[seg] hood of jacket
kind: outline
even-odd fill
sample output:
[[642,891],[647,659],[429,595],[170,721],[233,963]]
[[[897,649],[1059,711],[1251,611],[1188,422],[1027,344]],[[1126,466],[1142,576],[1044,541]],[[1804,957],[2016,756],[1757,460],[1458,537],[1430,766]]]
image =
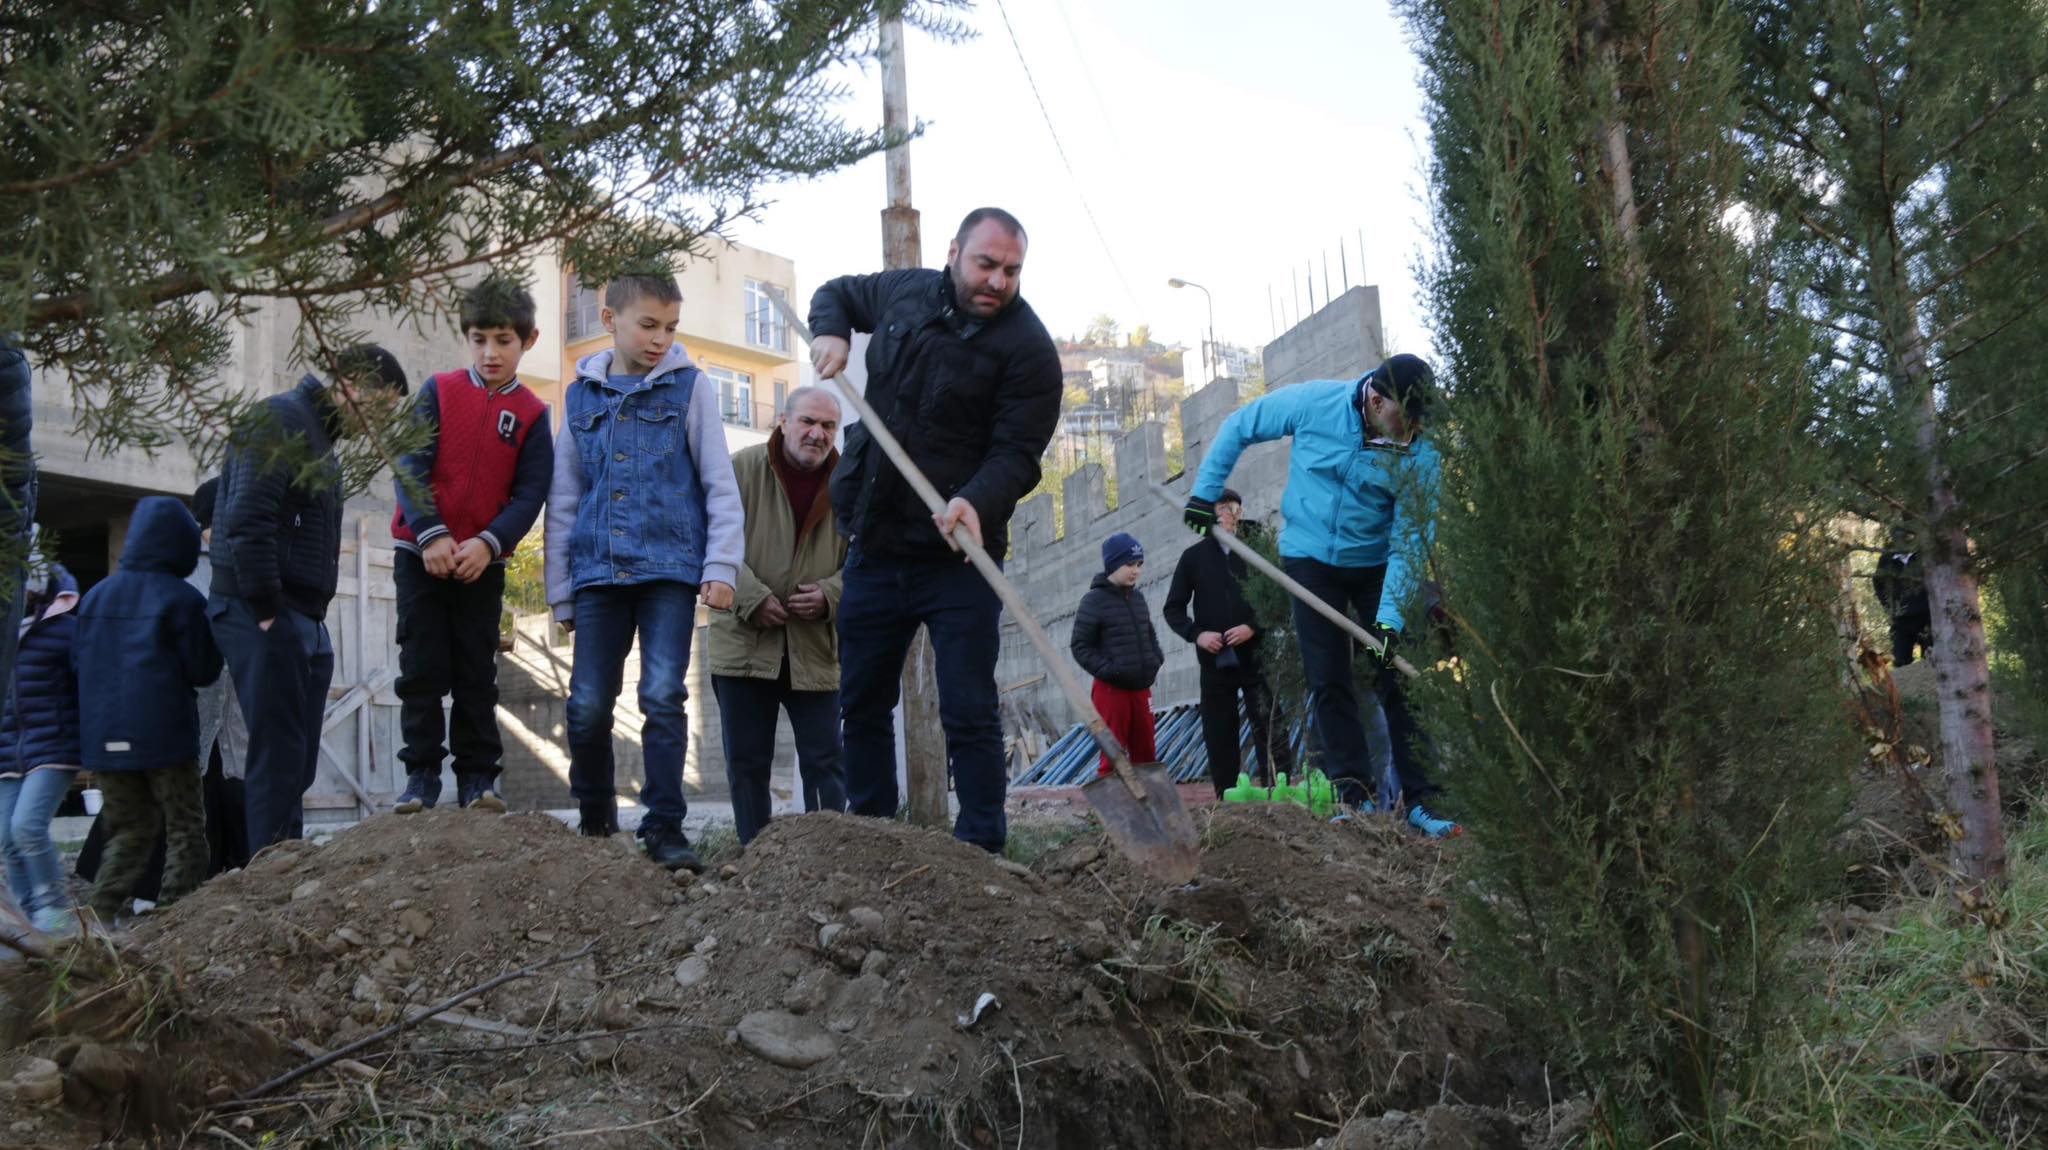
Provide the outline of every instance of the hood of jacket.
[[197,522],[181,501],[167,495],[145,498],[137,506],[132,518],[120,563],[123,570],[163,572],[182,579],[190,575],[196,567],[200,552],[201,534]]
[[[607,382],[611,365],[616,355],[616,349],[604,349],[578,360],[576,371],[578,380],[589,380],[602,386]],[[660,362],[644,377],[649,381],[695,366],[682,344],[678,342],[671,345]]]
[[291,393],[306,402],[320,423],[330,442],[339,440],[343,434],[342,412],[333,400],[326,385],[315,376],[309,374],[302,377]]

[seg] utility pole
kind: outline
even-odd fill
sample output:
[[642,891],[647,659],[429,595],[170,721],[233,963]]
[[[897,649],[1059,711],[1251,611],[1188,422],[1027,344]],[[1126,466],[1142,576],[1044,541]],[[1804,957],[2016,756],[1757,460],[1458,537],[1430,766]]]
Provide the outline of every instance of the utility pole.
[[[910,647],[901,680],[906,786],[910,819],[916,825],[943,828],[951,823],[945,743],[938,710],[934,655],[927,628],[920,628]],[[916,268],[922,264],[919,214],[912,206],[908,100],[903,25],[899,13],[883,15],[880,26],[880,63],[883,83],[884,131],[894,142],[885,155],[888,206],[881,213],[884,267],[888,269]]]

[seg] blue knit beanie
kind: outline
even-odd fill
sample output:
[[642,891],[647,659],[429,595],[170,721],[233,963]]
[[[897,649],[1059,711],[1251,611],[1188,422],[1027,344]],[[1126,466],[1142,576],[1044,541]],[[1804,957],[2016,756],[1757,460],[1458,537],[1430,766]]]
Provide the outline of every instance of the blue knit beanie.
[[1144,561],[1144,552],[1139,540],[1132,534],[1120,532],[1109,536],[1102,545],[1104,573],[1112,573],[1125,564]]

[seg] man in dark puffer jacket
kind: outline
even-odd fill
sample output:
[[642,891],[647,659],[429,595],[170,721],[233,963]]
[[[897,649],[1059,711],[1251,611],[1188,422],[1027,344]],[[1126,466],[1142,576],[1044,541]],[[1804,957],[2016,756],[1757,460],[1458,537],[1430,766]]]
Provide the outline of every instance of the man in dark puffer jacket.
[[[1095,576],[1076,613],[1069,646],[1077,661],[1096,680],[1091,695],[1095,707],[1135,764],[1157,761],[1150,690],[1164,659],[1143,594],[1136,589],[1144,563],[1143,548],[1134,536],[1119,531],[1103,543],[1104,572]],[[1111,773],[1110,759],[1104,754],[1099,765],[1099,775]]]
[[[227,663],[248,730],[246,769],[248,845],[252,853],[279,840],[303,836],[303,794],[313,780],[334,654],[324,618],[337,584],[343,496],[334,442],[406,394],[407,378],[394,357],[382,348],[363,344],[336,354],[336,380],[328,386],[309,374],[292,391],[266,399],[230,444],[217,491],[211,550],[213,579],[207,614]],[[315,466],[311,479],[296,478],[308,462]]]
[[[952,241],[945,270],[909,269],[833,279],[819,289],[811,301],[812,359],[820,378],[833,378],[846,364],[851,332],[868,331],[866,399],[944,499],[943,530],[961,527],[1000,562],[1007,550],[1006,526],[1017,504],[1039,481],[1039,460],[1058,423],[1062,376],[1057,350],[1040,320],[1018,293],[1027,240],[1020,222],[1001,209],[983,208],[968,214]],[[954,837],[1000,853],[1008,834],[1004,808],[1007,775],[995,670],[1000,650],[1000,600],[978,572],[963,562],[919,498],[857,421],[847,429],[845,449],[831,481],[831,499],[839,528],[850,540],[837,619],[841,670],[840,709],[849,810],[862,815],[893,818],[898,806],[893,711],[907,654],[921,624],[929,633],[936,665],[940,716],[960,809]]]

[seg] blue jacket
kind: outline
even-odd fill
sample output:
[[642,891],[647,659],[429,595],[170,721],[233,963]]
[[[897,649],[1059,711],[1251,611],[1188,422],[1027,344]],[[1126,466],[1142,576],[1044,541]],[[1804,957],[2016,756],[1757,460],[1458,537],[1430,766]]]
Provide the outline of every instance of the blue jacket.
[[0,705],[0,774],[23,774],[45,764],[81,765],[78,680],[72,664],[79,596],[75,578],[61,566],[54,566],[44,593],[31,599],[39,606],[34,617],[22,620],[19,649],[12,680]]
[[678,343],[643,380],[625,386],[610,379],[611,349],[583,358],[564,398],[564,421],[555,445],[554,481],[549,492],[544,535],[547,597],[558,620],[573,620],[574,593],[585,586],[674,581],[695,585],[714,580],[737,586],[737,570],[744,560],[744,509],[714,395],[698,393],[705,380]]
[[81,688],[83,765],[94,771],[144,770],[193,765],[199,736],[196,691],[219,676],[223,663],[206,618],[206,597],[184,581],[198,564],[200,529],[181,501],[168,497],[149,497],[136,505],[118,571],[91,589],[80,606],[74,657]]
[[1398,632],[1402,627],[1401,609],[1417,589],[1427,547],[1433,537],[1434,506],[1440,479],[1440,459],[1433,445],[1421,435],[1407,448],[1367,445],[1364,421],[1354,401],[1360,381],[1313,381],[1281,387],[1227,417],[1203,461],[1192,495],[1212,500],[1220,495],[1241,453],[1249,445],[1292,436],[1289,476],[1281,507],[1285,523],[1278,544],[1283,557],[1306,558],[1344,569],[1387,566],[1376,621]]

